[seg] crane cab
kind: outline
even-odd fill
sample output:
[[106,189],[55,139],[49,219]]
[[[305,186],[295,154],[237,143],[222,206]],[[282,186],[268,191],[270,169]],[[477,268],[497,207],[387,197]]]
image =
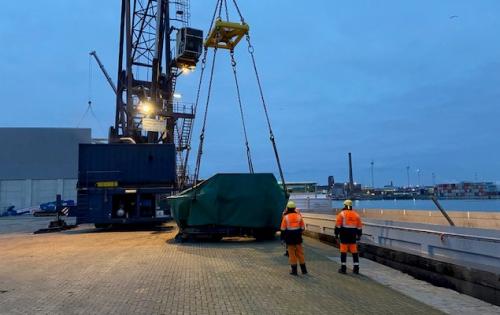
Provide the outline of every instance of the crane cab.
[[193,69],[196,65],[202,53],[203,47],[203,31],[197,29],[186,27],[178,29],[176,41],[177,44],[176,49],[176,56],[175,63],[178,68],[184,68]]

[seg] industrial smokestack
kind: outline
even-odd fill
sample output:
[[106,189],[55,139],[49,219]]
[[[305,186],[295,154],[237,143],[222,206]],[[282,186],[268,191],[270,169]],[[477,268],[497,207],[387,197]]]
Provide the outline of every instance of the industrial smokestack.
[[351,152],[348,153],[349,167],[349,192],[352,192],[354,189],[353,170],[352,167],[352,157]]

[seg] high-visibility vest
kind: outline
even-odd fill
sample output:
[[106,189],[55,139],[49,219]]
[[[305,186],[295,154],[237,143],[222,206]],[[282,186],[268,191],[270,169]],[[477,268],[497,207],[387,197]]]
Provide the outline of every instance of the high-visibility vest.
[[341,228],[339,227],[348,228],[362,229],[362,222],[360,217],[355,211],[351,210],[343,210],[337,215],[336,222],[336,227]]
[[283,217],[281,225],[281,230],[296,230],[305,229],[305,225],[301,215],[297,213],[288,213]]

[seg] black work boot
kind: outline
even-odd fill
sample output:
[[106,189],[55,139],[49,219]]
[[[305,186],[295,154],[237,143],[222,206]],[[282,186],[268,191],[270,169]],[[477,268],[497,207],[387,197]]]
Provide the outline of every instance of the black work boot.
[[300,266],[302,274],[306,274],[308,273],[306,268],[306,264],[304,263],[305,264],[300,264]]
[[341,265],[341,268],[337,271],[342,274],[346,274],[346,265]]
[[293,275],[297,276],[298,275],[297,272],[297,265],[291,265],[291,270],[290,275]]
[[359,265],[355,265],[354,267],[353,265],[353,273],[355,274],[359,274]]
[[355,274],[359,274],[359,255],[358,253],[354,253],[352,254],[353,258],[353,265],[354,263],[353,272]]

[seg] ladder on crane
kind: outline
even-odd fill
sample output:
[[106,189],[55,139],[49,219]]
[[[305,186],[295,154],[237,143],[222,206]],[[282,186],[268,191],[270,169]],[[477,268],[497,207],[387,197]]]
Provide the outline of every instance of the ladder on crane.
[[181,187],[187,184],[190,184],[189,177],[189,170],[187,164],[186,157],[187,153],[190,149],[190,137],[192,133],[193,121],[193,106],[190,104],[175,103],[174,107],[178,113],[183,113],[188,114],[180,118],[177,119],[175,127],[175,136],[174,140],[176,149],[176,169],[178,181],[178,187]]
[[184,27],[185,27],[189,26],[190,16],[190,1],[188,0],[176,0],[171,2],[171,3],[175,4],[175,20],[176,20],[182,23]]

